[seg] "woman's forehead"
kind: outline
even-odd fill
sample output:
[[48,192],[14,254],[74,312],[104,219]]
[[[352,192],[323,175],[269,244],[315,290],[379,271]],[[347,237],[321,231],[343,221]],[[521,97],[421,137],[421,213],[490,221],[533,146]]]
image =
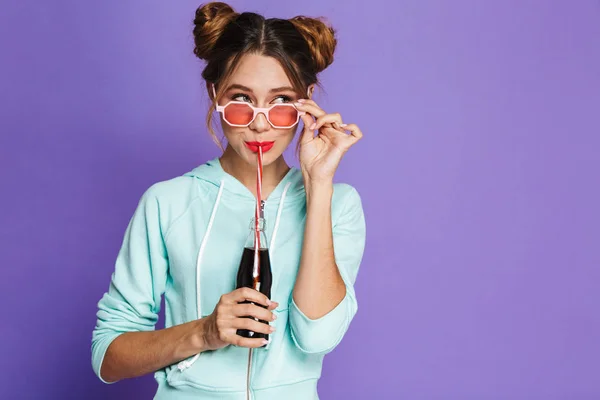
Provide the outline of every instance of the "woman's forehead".
[[279,62],[275,58],[262,55],[252,54],[246,54],[240,60],[237,66],[230,77],[228,87],[234,85],[243,86],[258,94],[268,94],[274,89],[287,87],[291,88],[293,86],[285,71]]

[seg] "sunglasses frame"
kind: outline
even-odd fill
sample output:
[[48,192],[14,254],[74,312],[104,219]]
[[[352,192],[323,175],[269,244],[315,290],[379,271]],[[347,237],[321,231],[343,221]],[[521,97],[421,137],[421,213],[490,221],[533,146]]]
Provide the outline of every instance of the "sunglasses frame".
[[[286,129],[294,127],[299,121],[301,116],[306,112],[298,110],[293,104],[288,103],[274,104],[269,107],[263,108],[254,106],[247,102],[239,101],[232,100],[224,105],[220,105],[216,104],[216,111],[222,114],[223,120],[229,125],[235,127],[246,127],[250,125],[256,118],[259,113],[263,113],[263,114],[271,126],[276,129]],[[245,105],[249,107],[253,110],[253,116],[251,120],[246,124],[234,124],[227,120],[225,116],[225,108],[232,104],[241,104]],[[269,117],[269,112],[272,108],[281,106],[290,107],[294,108],[297,112],[297,116],[296,121],[292,124],[288,126],[280,126],[274,125],[271,121]],[[214,96],[216,99],[216,93],[214,85],[212,87]]]

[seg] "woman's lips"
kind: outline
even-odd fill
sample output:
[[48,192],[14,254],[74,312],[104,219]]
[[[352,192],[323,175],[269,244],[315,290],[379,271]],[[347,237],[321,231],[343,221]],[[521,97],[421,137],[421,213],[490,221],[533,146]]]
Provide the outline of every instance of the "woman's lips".
[[262,148],[262,152],[264,153],[268,151],[273,147],[274,143],[273,141],[269,142],[245,142],[247,148],[256,153],[258,152],[260,146]]

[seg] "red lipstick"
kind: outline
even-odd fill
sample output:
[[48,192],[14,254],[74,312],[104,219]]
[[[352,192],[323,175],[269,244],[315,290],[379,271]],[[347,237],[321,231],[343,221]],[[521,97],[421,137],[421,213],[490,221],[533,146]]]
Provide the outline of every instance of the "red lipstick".
[[245,142],[247,148],[256,153],[258,152],[259,147],[261,147],[263,152],[263,153],[268,151],[273,147],[274,143],[274,141],[269,141],[271,142]]

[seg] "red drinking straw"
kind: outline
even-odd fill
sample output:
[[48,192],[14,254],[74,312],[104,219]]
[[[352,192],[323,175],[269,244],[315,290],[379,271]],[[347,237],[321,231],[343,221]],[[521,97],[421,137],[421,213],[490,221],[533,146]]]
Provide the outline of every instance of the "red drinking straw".
[[255,223],[255,254],[253,275],[254,287],[256,290],[260,290],[260,255],[259,251],[261,246],[260,241],[260,228],[259,230],[260,223],[259,221],[262,216],[261,208],[262,202],[262,181],[263,167],[262,163],[263,159],[262,146],[258,146],[257,159],[257,195]]

